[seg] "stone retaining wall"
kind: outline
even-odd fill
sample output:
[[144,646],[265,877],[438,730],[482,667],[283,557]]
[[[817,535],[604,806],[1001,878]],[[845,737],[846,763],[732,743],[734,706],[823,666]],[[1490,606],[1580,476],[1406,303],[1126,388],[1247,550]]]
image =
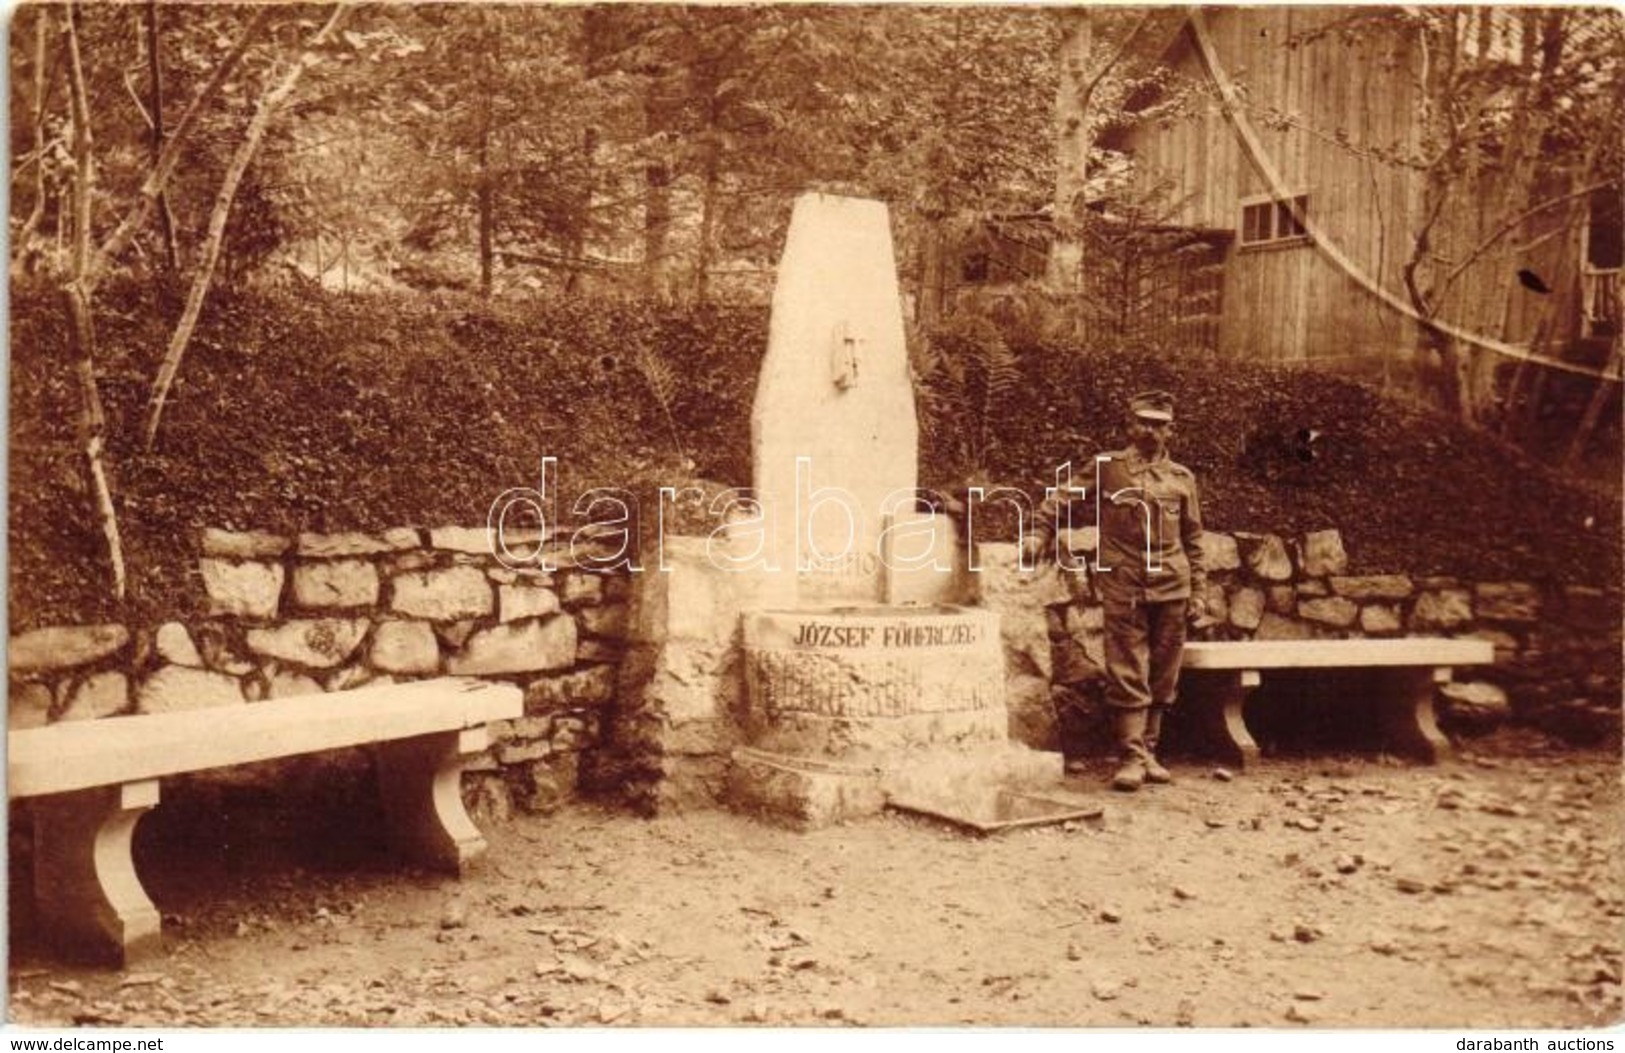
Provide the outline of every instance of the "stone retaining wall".
[[[264,699],[441,675],[471,675],[518,684],[526,691],[526,715],[494,726],[494,748],[469,774],[465,790],[486,814],[549,809],[582,788],[610,793],[646,811],[716,804],[745,714],[739,631],[741,613],[768,604],[757,576],[715,572],[701,538],[667,538],[664,569],[635,575],[590,573],[569,558],[568,546],[550,538],[556,573],[503,568],[492,558],[484,529],[404,529],[372,534],[282,536],[209,531],[197,567],[210,614],[148,628],[113,625],[43,628],[11,638],[9,723],[12,728],[174,709],[251,704]],[[1579,741],[1619,741],[1621,701],[1621,596],[1618,588],[1353,573],[1336,530],[1299,537],[1209,533],[1210,609],[1222,619],[1216,638],[1297,639],[1432,635],[1488,639],[1496,646],[1496,665],[1464,671],[1441,708],[1447,729],[1465,730],[1513,718]],[[1104,618],[1089,573],[1045,567],[1033,575],[1018,572],[1014,545],[983,544],[973,580],[981,605],[1001,614],[1011,739],[1039,749],[1058,749],[1057,714],[1100,686]],[[1072,550],[1092,555],[1092,530],[1071,534]]]
[[[1619,742],[1621,733],[1621,594],[1617,585],[1608,587],[1353,573],[1338,530],[1324,530],[1296,538],[1244,533],[1207,533],[1208,608],[1221,622],[1208,634],[1215,639],[1296,639],[1425,636],[1483,639],[1495,644],[1495,665],[1462,670],[1440,701],[1446,730],[1469,731],[1511,719],[1581,742]],[[1056,713],[1099,690],[1104,645],[1103,612],[1090,573],[1047,565],[1034,575],[1018,573],[1014,545],[981,545],[981,602],[1003,615],[1012,736],[1040,748],[1058,748]],[[1091,528],[1072,532],[1067,539],[1075,552],[1093,558],[1096,538]]]
[[258,532],[206,531],[197,568],[209,612],[201,619],[149,627],[106,625],[41,628],[10,639],[8,727],[27,728],[65,720],[114,719],[125,714],[250,704],[267,699],[447,675],[467,675],[517,684],[525,690],[525,716],[493,726],[493,747],[466,778],[465,789],[483,811],[501,815],[514,806],[543,811],[574,794],[581,757],[599,742],[603,710],[612,703],[626,629],[627,577],[588,571],[572,560],[566,542],[548,540],[553,573],[504,567],[492,556],[486,529],[450,527],[288,537]]

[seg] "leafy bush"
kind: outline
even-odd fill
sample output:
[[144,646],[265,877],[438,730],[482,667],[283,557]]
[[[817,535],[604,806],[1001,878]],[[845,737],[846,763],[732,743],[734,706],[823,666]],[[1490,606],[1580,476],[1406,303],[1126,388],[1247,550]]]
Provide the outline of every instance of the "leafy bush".
[[[132,570],[130,609],[114,611],[100,591],[102,549],[83,489],[75,427],[77,402],[56,298],[22,288],[12,294],[10,608],[13,630],[54,622],[187,616],[201,599],[194,568],[201,528],[331,531],[480,523],[502,489],[536,485],[543,456],[559,457],[559,486],[567,497],[597,485],[643,490],[700,479],[705,490],[750,485],[749,416],[768,327],[766,309],[559,298],[488,304],[461,296],[347,297],[264,289],[211,302],[152,455],[140,453],[135,437],[149,382],[167,334],[145,290],[110,290],[103,301],[100,373],[113,432],[114,481]],[[965,320],[939,331],[915,356],[922,420],[921,485],[952,491],[972,479],[1041,491],[1063,460],[1085,465],[1096,451],[1116,447],[1127,397],[1146,387],[1165,387],[1177,398],[1176,457],[1198,471],[1214,529],[1292,532],[1339,526],[1359,570],[1598,581],[1620,580],[1619,504],[1575,490],[1545,468],[1457,425],[1328,375],[1253,367],[1207,357],[1159,358],[1084,349]],[[1257,458],[1261,443],[1314,429],[1316,458],[1283,471]]]
[[180,377],[153,454],[141,453],[136,433],[148,386],[166,334],[138,290],[113,290],[104,305],[102,386],[110,423],[114,481],[131,569],[131,610],[116,611],[101,593],[103,550],[84,495],[75,429],[78,396],[67,361],[62,317],[53,296],[23,291],[13,296],[10,608],[13,625],[186,613],[199,601],[194,565],[198,534],[206,526],[291,532],[482,523],[494,498],[508,487],[537,485],[543,457],[558,457],[560,489],[569,496],[594,486],[674,485],[693,475],[749,485],[749,408],[767,326],[763,309],[674,308],[637,301],[607,303],[564,299],[490,305],[462,297],[343,297],[264,289],[212,301]]

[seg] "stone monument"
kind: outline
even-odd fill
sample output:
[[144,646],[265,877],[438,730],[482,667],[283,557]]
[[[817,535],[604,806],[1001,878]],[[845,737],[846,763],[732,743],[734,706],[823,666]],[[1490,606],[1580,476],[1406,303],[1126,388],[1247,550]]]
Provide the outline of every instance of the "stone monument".
[[777,278],[769,339],[752,414],[753,482],[761,517],[753,524],[761,543],[749,593],[757,605],[742,612],[744,708],[727,783],[731,803],[810,826],[877,812],[892,798],[947,800],[995,786],[1017,789],[1057,784],[1062,758],[1008,741],[1004,669],[998,614],[968,606],[977,592],[952,521],[923,507],[917,497],[917,426],[887,209],[881,202],[809,193],[796,202]]

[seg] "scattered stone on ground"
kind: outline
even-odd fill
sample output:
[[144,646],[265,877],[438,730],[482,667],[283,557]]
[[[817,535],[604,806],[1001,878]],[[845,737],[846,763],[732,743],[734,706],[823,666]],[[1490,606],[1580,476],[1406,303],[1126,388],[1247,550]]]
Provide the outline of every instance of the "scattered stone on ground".
[[[1509,1029],[1601,1027],[1622,1018],[1625,838],[1617,755],[1561,753],[1516,738],[1476,743],[1471,761],[1438,767],[1394,766],[1376,758],[1267,759],[1226,785],[1190,778],[1116,802],[1121,822],[1071,831],[1045,826],[976,839],[923,820],[891,815],[801,835],[720,811],[644,819],[583,804],[490,827],[491,852],[462,883],[380,859],[347,869],[309,868],[292,853],[145,859],[143,875],[166,921],[164,953],[125,973],[61,965],[41,952],[26,918],[14,918],[10,1017],[25,1027],[161,1027],[1095,1026]],[[1106,795],[1089,777],[1067,781],[1075,793]],[[1318,831],[1285,820],[1313,816]]]

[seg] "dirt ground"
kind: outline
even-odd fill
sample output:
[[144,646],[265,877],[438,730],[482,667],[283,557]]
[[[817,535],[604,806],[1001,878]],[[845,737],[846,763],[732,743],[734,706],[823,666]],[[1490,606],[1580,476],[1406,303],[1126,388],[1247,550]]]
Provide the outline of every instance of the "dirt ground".
[[1100,819],[975,838],[925,819],[895,814],[801,834],[719,811],[645,820],[587,805],[490,826],[490,855],[461,883],[375,861],[337,871],[281,866],[148,880],[165,920],[166,952],[128,972],[61,967],[20,943],[11,960],[9,1018],[19,1025],[236,1026],[1011,1025],[1174,1028],[1593,1028],[1620,1022],[1625,885],[1619,756],[1559,753],[1528,737],[1502,739],[1434,769],[1374,757],[1274,759],[1224,782],[1206,765],[1176,766],[1177,783],[1129,796],[1107,792],[1098,773],[1068,780],[1068,790],[1105,809]]

